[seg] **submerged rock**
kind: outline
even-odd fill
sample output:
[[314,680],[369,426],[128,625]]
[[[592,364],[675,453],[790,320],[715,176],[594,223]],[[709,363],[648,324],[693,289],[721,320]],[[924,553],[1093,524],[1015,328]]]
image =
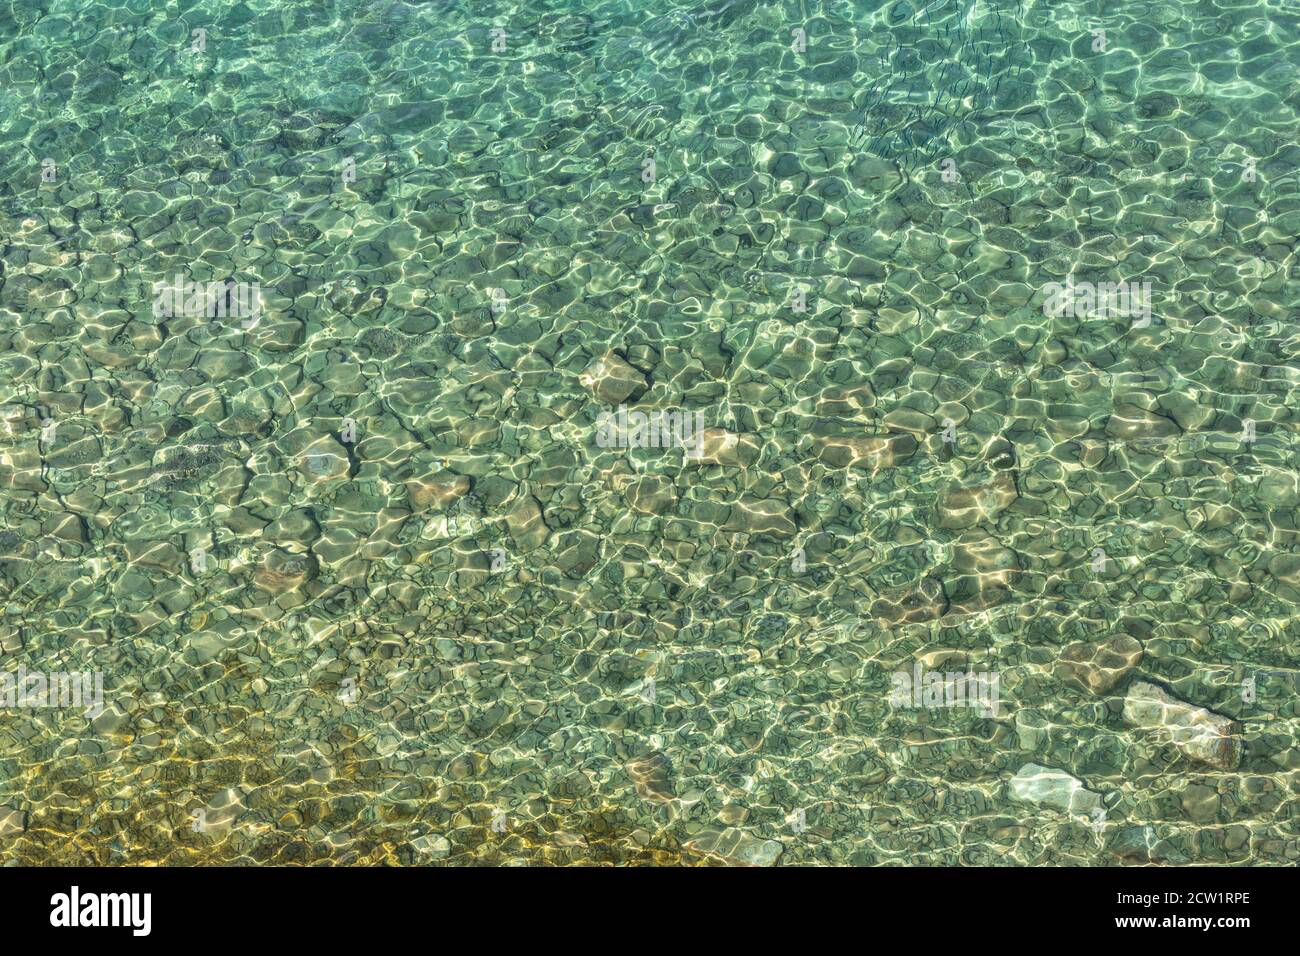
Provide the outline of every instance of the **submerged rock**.
[[1263,475],[1258,485],[1257,496],[1259,501],[1271,510],[1282,510],[1292,508],[1300,503],[1300,478],[1295,473],[1268,468]]
[[622,490],[623,496],[633,510],[643,514],[663,514],[673,510],[677,502],[677,494],[672,482],[660,476],[643,476],[627,484]]
[[256,586],[272,595],[279,595],[296,589],[314,576],[316,569],[316,561],[308,554],[297,554],[277,548],[267,553],[262,564],[254,571],[253,582]]
[[427,834],[412,841],[411,846],[417,853],[436,858],[444,858],[450,855],[451,849],[450,841],[444,836],[433,834]]
[[1063,649],[1056,668],[1062,676],[1094,694],[1106,694],[1134,670],[1143,657],[1143,647],[1139,641],[1126,635],[1117,635],[1098,643],[1076,642]]
[[797,527],[789,516],[790,506],[784,502],[773,499],[758,500],[743,496],[731,510],[727,521],[724,525],[724,529],[752,533],[765,533],[789,538],[797,533]]
[[775,840],[764,840],[736,827],[729,827],[720,831],[709,831],[687,842],[686,848],[699,853],[719,858],[728,863],[745,866],[772,866],[784,850],[781,843]]
[[1085,788],[1083,783],[1066,772],[1031,763],[1021,768],[1008,784],[1008,797],[1015,801],[1049,807],[1072,813],[1090,814],[1102,806],[1100,795]]
[[546,524],[540,506],[535,498],[529,494],[523,494],[514,501],[505,515],[507,529],[519,550],[526,553],[542,546],[548,539],[550,530]]
[[626,768],[634,783],[637,794],[644,800],[663,803],[670,802],[676,798],[676,792],[671,761],[662,753],[654,752],[627,762]]
[[239,818],[246,810],[246,791],[237,787],[224,789],[216,794],[203,809],[199,818],[201,832],[218,837],[226,836],[236,825]]
[[835,467],[850,467],[874,473],[882,469],[893,467],[913,457],[918,447],[917,439],[909,434],[885,436],[831,436],[818,438],[814,443],[814,450],[819,459]]
[[406,488],[412,510],[418,512],[434,508],[446,508],[465,496],[470,490],[471,482],[468,477],[448,472],[444,472],[438,475],[406,481]]
[[1015,716],[1015,727],[1018,740],[1019,749],[1032,751],[1045,750],[1050,744],[1050,724],[1046,718],[1040,711],[1030,708],[1018,710]]
[[309,482],[339,480],[344,479],[348,476],[350,463],[347,451],[330,437],[318,440],[302,452],[298,461],[298,468],[303,477]]
[[27,831],[28,815],[26,811],[10,807],[0,807],[0,837]]
[[1166,438],[1182,434],[1176,422],[1154,412],[1131,405],[1118,405],[1107,421],[1105,430],[1108,436],[1124,441]]
[[1236,724],[1229,718],[1177,699],[1156,685],[1138,680],[1132,685],[1124,702],[1123,717],[1129,726],[1152,733],[1163,742],[1173,743],[1188,758],[1226,770],[1236,769],[1240,761],[1242,748]]
[[948,529],[966,529],[994,519],[1009,507],[1019,497],[1014,477],[1009,473],[1002,473],[988,484],[972,487],[960,487],[949,489],[938,504],[938,527]]
[[1118,829],[1106,848],[1115,857],[1121,860],[1145,863],[1186,863],[1186,857],[1167,840],[1159,838],[1153,826],[1126,826]]
[[713,465],[737,467],[749,464],[756,459],[759,449],[752,437],[734,433],[721,428],[707,428],[702,432],[698,454],[692,449],[688,449],[687,461],[696,464]]
[[592,363],[579,377],[580,383],[589,390],[598,401],[608,405],[617,405],[646,389],[647,383],[643,375],[614,352],[610,351]]
[[930,575],[913,586],[905,586],[885,592],[871,607],[871,614],[877,621],[886,626],[933,621],[943,616],[949,607],[941,580]]

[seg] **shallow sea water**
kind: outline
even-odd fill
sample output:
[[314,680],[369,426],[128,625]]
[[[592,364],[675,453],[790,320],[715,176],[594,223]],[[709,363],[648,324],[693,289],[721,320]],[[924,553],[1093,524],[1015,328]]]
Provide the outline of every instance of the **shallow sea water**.
[[[1297,406],[1300,401],[1300,6],[1291,0],[811,2],[82,2],[0,2],[0,672],[100,674],[102,707],[0,705],[0,853],[7,864],[1292,864],[1299,860]],[[1050,283],[1151,283],[1150,314],[1049,314]],[[257,317],[210,316],[159,306],[156,282],[256,283]],[[996,708],[893,699],[898,673],[984,674]],[[639,441],[622,423],[659,410],[699,424],[701,443]]]

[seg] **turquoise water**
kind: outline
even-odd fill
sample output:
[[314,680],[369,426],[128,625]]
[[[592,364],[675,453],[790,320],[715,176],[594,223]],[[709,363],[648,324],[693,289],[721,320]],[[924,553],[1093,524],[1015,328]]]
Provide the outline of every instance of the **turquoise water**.
[[[1111,4],[977,0],[875,2],[129,3],[0,4],[0,672],[0,831],[7,864],[1001,864],[1296,863],[1297,510],[1300,7],[1290,0]],[[89,675],[82,701],[19,683],[25,675]]]

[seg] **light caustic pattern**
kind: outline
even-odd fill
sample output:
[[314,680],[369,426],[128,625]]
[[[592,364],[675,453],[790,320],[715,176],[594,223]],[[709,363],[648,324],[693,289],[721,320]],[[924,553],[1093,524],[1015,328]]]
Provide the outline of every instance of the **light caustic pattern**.
[[0,683],[0,854],[13,863],[1087,864],[1297,862],[1297,487],[1300,13],[1291,2],[864,2],[300,2],[161,4],[14,0],[0,6],[0,673],[102,676],[103,707],[74,706]]

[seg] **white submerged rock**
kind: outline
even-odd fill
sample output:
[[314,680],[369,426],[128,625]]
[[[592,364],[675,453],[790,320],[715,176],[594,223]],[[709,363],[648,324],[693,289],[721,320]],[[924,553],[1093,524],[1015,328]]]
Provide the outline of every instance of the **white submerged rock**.
[[1139,681],[1131,686],[1125,700],[1123,714],[1125,722],[1132,727],[1153,733],[1162,741],[1172,743],[1188,758],[1226,770],[1234,770],[1241,760],[1241,745],[1233,719],[1177,699],[1156,685]]
[[1102,800],[1100,795],[1085,788],[1082,782],[1064,771],[1030,763],[1022,767],[1009,782],[1008,795],[1012,800],[1054,808],[1071,813],[1088,814],[1102,806]]

